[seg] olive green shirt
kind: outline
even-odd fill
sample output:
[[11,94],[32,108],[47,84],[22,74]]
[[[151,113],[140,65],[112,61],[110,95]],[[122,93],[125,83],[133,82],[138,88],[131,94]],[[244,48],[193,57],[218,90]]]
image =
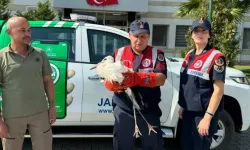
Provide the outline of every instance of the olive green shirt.
[[28,51],[27,55],[23,58],[23,57],[15,53],[11,50],[10,46],[3,48],[0,52],[0,83],[2,90],[2,113],[4,118],[23,117],[36,114],[46,110],[48,107],[43,79],[43,77],[47,75],[51,75],[52,71],[48,59],[46,55],[42,50],[28,46]]

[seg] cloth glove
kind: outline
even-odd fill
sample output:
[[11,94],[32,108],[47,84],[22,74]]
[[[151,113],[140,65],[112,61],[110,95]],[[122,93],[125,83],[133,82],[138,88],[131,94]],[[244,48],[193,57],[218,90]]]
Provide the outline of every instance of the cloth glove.
[[104,81],[104,85],[106,88],[107,89],[110,91],[117,92],[119,92],[123,89],[120,84],[116,82],[112,82],[105,80]]
[[121,85],[124,88],[126,88],[135,86],[140,85],[138,86],[149,87],[155,87],[156,83],[156,76],[154,72],[146,72],[148,73],[142,72],[125,72],[127,73],[122,73],[125,77]]

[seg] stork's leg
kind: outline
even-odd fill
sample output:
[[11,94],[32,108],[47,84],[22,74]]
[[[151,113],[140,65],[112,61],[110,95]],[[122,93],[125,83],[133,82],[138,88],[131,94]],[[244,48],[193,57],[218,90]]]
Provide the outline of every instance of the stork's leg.
[[141,110],[137,109],[142,118],[144,119],[148,126],[149,132],[149,136],[152,130],[154,133],[158,133],[153,129],[157,127],[158,126],[153,126],[149,123],[148,122],[146,119],[140,111]]
[[137,122],[135,111],[135,107],[133,107],[134,114],[135,126],[135,131],[133,137],[134,135],[137,139],[140,135],[142,135],[138,127]]

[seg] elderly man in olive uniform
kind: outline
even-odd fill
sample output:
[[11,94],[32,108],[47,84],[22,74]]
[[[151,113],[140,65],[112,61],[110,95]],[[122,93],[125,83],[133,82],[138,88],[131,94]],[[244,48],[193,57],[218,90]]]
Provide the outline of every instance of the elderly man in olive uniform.
[[[33,150],[52,150],[52,137],[51,124],[55,123],[56,115],[54,105],[54,87],[51,75],[52,71],[46,54],[41,50],[36,49],[30,46],[30,27],[28,21],[22,17],[11,17],[7,23],[7,33],[11,39],[11,43],[0,51],[0,83],[2,90],[2,115],[0,119],[0,137],[2,138],[3,150],[21,150],[23,143],[25,133],[27,127],[31,136]],[[46,99],[46,94],[49,102],[49,109],[48,107]]]

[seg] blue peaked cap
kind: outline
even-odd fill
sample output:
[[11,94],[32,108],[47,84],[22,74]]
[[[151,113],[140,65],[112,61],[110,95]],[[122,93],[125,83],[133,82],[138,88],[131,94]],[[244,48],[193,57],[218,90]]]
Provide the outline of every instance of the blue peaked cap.
[[145,33],[150,34],[150,28],[148,23],[147,22],[147,21],[139,19],[140,20],[137,20],[133,21],[130,25],[130,30],[132,33],[134,35],[142,33]]
[[211,25],[209,21],[205,19],[204,19],[200,18],[202,19],[198,19],[194,21],[193,22],[191,28],[191,34],[193,30],[198,27],[202,27],[205,28],[205,29],[210,31],[211,29]]

